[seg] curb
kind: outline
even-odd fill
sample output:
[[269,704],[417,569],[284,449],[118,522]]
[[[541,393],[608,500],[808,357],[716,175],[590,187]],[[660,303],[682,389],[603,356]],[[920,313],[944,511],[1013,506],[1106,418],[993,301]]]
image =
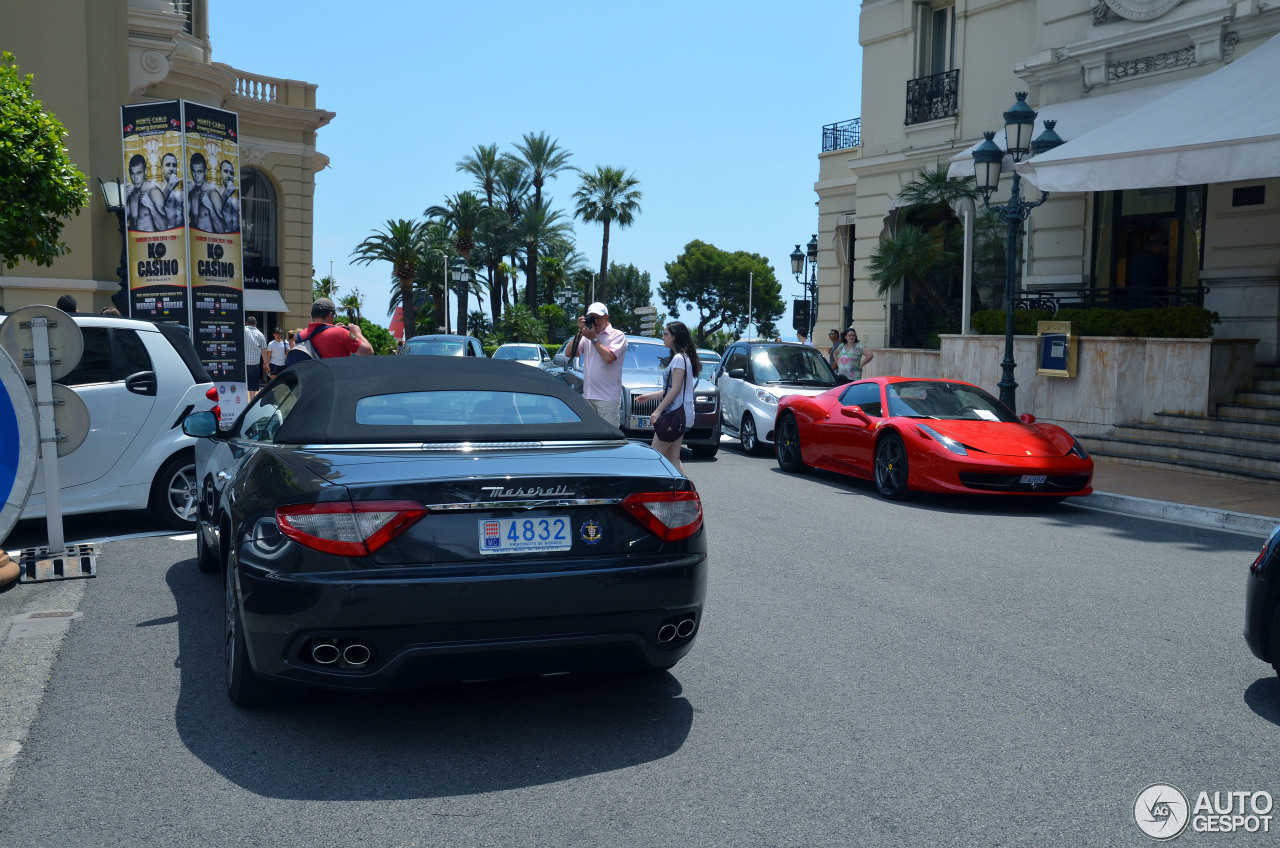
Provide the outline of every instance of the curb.
[[1072,503],[1086,508],[1115,513],[1169,521],[1176,523],[1257,536],[1266,539],[1280,523],[1280,519],[1207,507],[1175,503],[1102,492],[1095,492],[1089,496],[1071,499]]

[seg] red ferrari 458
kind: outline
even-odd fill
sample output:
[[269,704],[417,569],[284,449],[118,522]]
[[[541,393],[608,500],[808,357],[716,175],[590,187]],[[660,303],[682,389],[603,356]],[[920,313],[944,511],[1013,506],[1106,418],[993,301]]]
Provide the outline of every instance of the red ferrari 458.
[[776,454],[780,467],[792,473],[815,467],[872,480],[886,498],[904,498],[912,491],[1017,495],[1053,499],[1090,494],[1093,462],[1082,446],[1061,426],[1037,422],[1031,414],[1016,415],[981,388],[955,380],[878,377],[840,386],[813,397],[794,395],[781,399],[776,416]]

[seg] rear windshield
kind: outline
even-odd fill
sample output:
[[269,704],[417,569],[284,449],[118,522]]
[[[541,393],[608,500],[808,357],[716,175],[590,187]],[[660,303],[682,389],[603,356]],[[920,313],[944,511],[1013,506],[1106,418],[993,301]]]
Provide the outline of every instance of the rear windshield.
[[539,359],[536,349],[531,347],[520,348],[510,347],[503,347],[496,350],[493,358],[497,359],[512,360],[535,360]]
[[356,405],[356,423],[369,426],[440,426],[578,423],[582,419],[561,400],[553,396],[524,393],[476,390],[440,390],[376,395],[360,399]]
[[463,355],[463,344],[459,341],[433,341],[423,343],[409,344],[405,346],[404,353],[411,355],[430,355],[459,356]]

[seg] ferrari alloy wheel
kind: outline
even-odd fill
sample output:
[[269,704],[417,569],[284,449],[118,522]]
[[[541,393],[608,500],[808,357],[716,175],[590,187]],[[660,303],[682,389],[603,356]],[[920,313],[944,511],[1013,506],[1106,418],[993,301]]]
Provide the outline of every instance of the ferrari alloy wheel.
[[904,445],[900,437],[895,433],[888,433],[877,443],[875,455],[875,483],[882,496],[889,499],[905,499],[909,494],[908,481],[908,462]]
[[153,482],[149,506],[156,518],[167,527],[188,531],[196,526],[199,492],[193,451],[186,451],[169,459],[163,466]]
[[751,414],[747,412],[742,419],[740,431],[740,441],[743,451],[748,454],[754,454],[758,452],[760,448],[758,437],[754,420]]
[[800,446],[800,439],[797,420],[793,414],[785,414],[779,423],[775,447],[777,459],[780,467],[785,471],[792,473],[802,473],[809,469],[803,461]]

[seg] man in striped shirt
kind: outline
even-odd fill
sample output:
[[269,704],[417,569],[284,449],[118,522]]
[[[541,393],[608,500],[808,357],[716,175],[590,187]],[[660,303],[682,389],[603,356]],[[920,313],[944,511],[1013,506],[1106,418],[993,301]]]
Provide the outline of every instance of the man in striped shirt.
[[245,356],[247,373],[248,395],[251,401],[256,395],[260,386],[260,378],[269,374],[269,361],[264,353],[266,346],[266,340],[262,333],[257,329],[255,316],[247,316],[244,331]]

